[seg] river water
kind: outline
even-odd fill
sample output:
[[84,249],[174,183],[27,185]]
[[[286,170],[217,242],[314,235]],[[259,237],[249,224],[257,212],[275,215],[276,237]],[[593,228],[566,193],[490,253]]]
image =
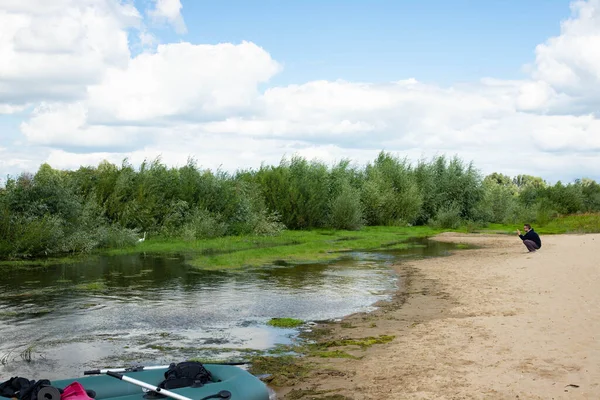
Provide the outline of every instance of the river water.
[[244,360],[249,354],[292,342],[298,333],[297,329],[272,328],[266,324],[271,318],[289,317],[309,321],[336,319],[355,312],[372,310],[375,302],[389,298],[396,288],[397,278],[389,265],[405,258],[438,256],[446,254],[455,247],[451,244],[416,239],[410,249],[381,253],[344,253],[341,258],[332,262],[286,266],[267,266],[236,271],[201,271],[186,265],[183,258],[139,255],[92,258],[84,263],[54,266],[43,270],[0,270],[0,382],[16,375],[37,379],[54,379],[80,376],[85,369],[143,364],[166,364],[194,357],[224,360]]

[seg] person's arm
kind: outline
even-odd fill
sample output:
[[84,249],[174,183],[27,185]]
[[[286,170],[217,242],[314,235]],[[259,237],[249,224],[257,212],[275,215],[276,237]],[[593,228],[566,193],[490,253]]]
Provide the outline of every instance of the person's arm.
[[517,229],[517,234],[521,240],[525,240],[524,237],[525,239],[525,235],[522,235],[519,229]]

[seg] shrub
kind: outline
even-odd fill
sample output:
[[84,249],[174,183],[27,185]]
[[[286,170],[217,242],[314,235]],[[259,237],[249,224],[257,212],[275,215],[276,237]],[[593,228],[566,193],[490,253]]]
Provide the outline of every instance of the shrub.
[[221,215],[212,213],[205,209],[197,209],[191,213],[190,219],[183,227],[181,233],[182,237],[186,240],[194,240],[208,238],[220,237],[226,234],[228,226],[222,219]]
[[358,230],[364,225],[363,212],[363,208],[358,190],[352,188],[349,184],[344,184],[339,193],[331,202],[329,220],[329,225],[333,228],[337,229]]
[[61,217],[50,215],[45,215],[41,217],[21,215],[16,214],[11,218],[9,231],[9,235],[4,239],[5,243],[3,246],[5,252],[4,256],[8,258],[25,258],[45,256],[54,254],[59,252],[65,236],[64,228],[65,224]]
[[285,225],[281,221],[280,215],[276,212],[269,213],[265,210],[262,210],[259,214],[254,226],[252,233],[256,235],[270,236],[275,235],[281,232],[286,229]]
[[445,206],[439,209],[435,217],[431,223],[432,227],[443,229],[456,229],[460,227],[462,223],[460,206],[454,203],[449,206]]
[[99,240],[98,247],[105,248],[120,248],[135,245],[140,237],[140,234],[137,230],[124,227],[118,224],[115,224],[110,226],[102,226],[99,230]]
[[506,218],[503,222],[509,224],[520,224],[524,221],[529,221],[530,224],[536,221],[536,210],[534,206],[528,206],[519,204],[513,208],[512,213],[508,216]]

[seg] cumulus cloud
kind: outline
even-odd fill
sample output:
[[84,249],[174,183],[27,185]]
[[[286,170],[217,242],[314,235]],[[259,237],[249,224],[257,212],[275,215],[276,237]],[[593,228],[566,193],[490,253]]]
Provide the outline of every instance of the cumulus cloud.
[[0,104],[22,105],[29,102],[53,100],[68,101],[84,97],[89,84],[99,82],[108,67],[126,67],[130,57],[126,29],[137,26],[140,22],[140,16],[134,5],[107,0],[62,0],[56,1],[34,0],[2,1],[0,12],[0,24],[2,31],[0,38]]
[[29,172],[36,171],[44,160],[47,153],[44,149],[39,149],[30,147],[22,148],[16,148],[0,147],[0,186],[3,186],[6,182],[6,178],[10,175],[15,175],[15,171],[25,171]]
[[576,0],[571,3],[572,17],[561,23],[561,35],[551,38],[536,47],[535,53],[536,57],[532,73],[532,77],[536,82],[523,87],[524,109],[533,110],[547,109],[553,112],[562,113],[569,112],[582,114],[597,112],[600,108],[600,50],[600,0]]
[[[281,68],[265,50],[251,43],[244,42],[240,44],[194,45],[187,43],[160,45],[155,53],[143,53],[132,59],[126,68],[112,68],[107,71],[102,83],[88,86],[88,95],[85,101],[73,103],[58,102],[41,104],[34,111],[30,120],[21,124],[21,130],[28,140],[36,145],[111,148],[120,149],[141,146],[151,140],[161,140],[161,132],[166,132],[189,121],[213,121],[237,115],[250,115],[254,112],[260,112],[258,84],[266,81]],[[196,128],[202,129],[202,124],[197,122]]]
[[188,31],[181,13],[182,6],[180,0],[155,0],[155,7],[148,11],[149,16],[157,22],[166,22],[173,26],[173,27],[178,34],[183,34]]
[[99,148],[120,149],[126,148],[130,150],[143,144],[144,140],[148,140],[152,130],[148,128],[141,129],[137,127],[122,126],[117,129],[104,125],[93,125],[88,123],[88,108],[81,102],[64,104],[58,103],[43,103],[34,110],[29,121],[22,123],[20,127],[22,132],[31,144],[38,145],[43,145],[55,147],[99,149]]
[[568,116],[550,116],[543,118],[537,118],[535,125],[531,126],[532,137],[541,150],[551,152],[592,153],[600,154],[600,120],[590,115],[580,116],[566,115]]
[[281,69],[279,64],[272,59],[268,52],[252,43],[244,42],[240,44],[196,45],[185,43],[159,45],[156,52],[140,54],[131,61],[126,69],[112,68],[100,84],[90,86],[88,102],[90,109],[99,120],[127,121],[129,123],[142,122],[180,116],[187,118],[221,118],[251,109],[258,94],[257,85],[268,80]]
[[27,105],[19,105],[17,106],[9,104],[1,104],[0,102],[0,115],[3,114],[11,114],[23,111],[27,108]]
[[[19,126],[28,144],[47,147],[48,151],[36,153],[58,167],[72,168],[106,159],[116,162],[127,156],[134,162],[160,155],[169,165],[183,164],[188,156],[196,156],[200,164],[210,168],[259,166],[261,162],[277,163],[283,155],[296,153],[309,157],[316,156],[329,162],[348,157],[363,163],[374,158],[380,149],[402,153],[414,159],[445,153],[471,160],[486,173],[499,171],[510,174],[528,173],[546,176],[575,176],[592,168],[600,151],[600,101],[599,0],[574,1],[572,18],[562,23],[560,35],[537,46],[530,79],[515,81],[491,79],[447,87],[424,83],[412,78],[381,84],[341,81],[315,81],[258,90],[283,68],[266,50],[253,43],[207,45],[187,43],[166,43],[131,57],[125,36],[127,27],[139,23],[139,13],[126,4],[101,0],[62,1],[72,20],[44,1],[36,11],[12,0],[1,18],[12,21],[9,35],[0,40],[0,51],[10,50],[13,61],[28,68],[10,70],[0,60],[0,72],[9,70],[8,80],[0,80],[0,96],[5,96],[0,112],[11,113],[19,103],[15,97],[34,105],[31,116]],[[60,72],[61,59],[50,61],[50,72],[34,66],[30,54],[67,54],[80,63],[81,75],[70,69]],[[34,40],[44,29],[24,33],[18,29],[30,26],[35,17],[44,27],[60,17],[70,24],[46,43]],[[180,1],[157,1],[149,16],[183,24]],[[88,46],[90,25],[117,41],[117,47]],[[37,76],[38,83],[22,93],[4,84]],[[85,7],[95,3],[105,5],[92,12]],[[89,66],[77,58],[90,53]],[[67,33],[78,32],[87,39],[75,38]],[[72,46],[76,48],[75,56],[66,50]]]
[[138,35],[138,37],[139,43],[142,48],[149,48],[153,47],[158,44],[158,39],[153,34],[148,32],[149,31],[141,31]]

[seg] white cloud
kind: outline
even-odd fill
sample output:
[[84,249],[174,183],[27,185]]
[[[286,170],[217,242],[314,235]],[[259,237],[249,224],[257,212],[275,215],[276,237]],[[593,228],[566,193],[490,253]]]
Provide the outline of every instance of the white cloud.
[[104,125],[92,125],[88,123],[88,110],[82,102],[75,103],[43,103],[34,110],[30,120],[21,124],[21,130],[29,142],[36,145],[43,145],[55,147],[86,147],[91,149],[104,148],[132,148],[148,139],[148,132],[151,128],[142,129],[137,127],[122,126],[117,129]]
[[176,32],[182,35],[188,31],[181,13],[182,6],[180,0],[155,0],[155,8],[148,11],[148,15],[156,21],[161,22],[165,21],[173,26]]
[[140,15],[132,5],[108,0],[63,0],[57,1],[33,0],[3,1],[0,10],[0,24],[2,31],[0,35],[0,103],[17,105],[35,101],[54,100],[70,100],[83,97],[89,84],[100,81],[106,68],[110,66],[123,67],[127,65],[130,56],[126,30],[140,23]]
[[37,170],[42,162],[44,162],[46,152],[31,148],[32,147],[17,149],[13,149],[5,147],[0,147],[0,188],[6,183],[6,179],[8,175],[16,176],[16,172],[14,171],[23,172],[21,171],[33,172]]
[[[20,72],[3,65],[13,82],[35,78],[44,95],[27,92],[26,100],[36,106],[30,118],[21,124],[21,131],[29,145],[48,147],[48,151],[36,153],[40,162],[47,160],[57,167],[74,168],[81,164],[94,164],[105,158],[117,163],[127,156],[135,163],[161,154],[165,163],[182,165],[189,155],[197,157],[201,165],[212,168],[257,167],[262,162],[277,163],[283,155],[299,154],[331,162],[348,157],[363,163],[374,158],[380,149],[403,153],[413,159],[445,153],[471,160],[486,173],[493,172],[538,174],[548,178],[580,175],[594,168],[600,151],[600,110],[599,0],[573,3],[574,16],[562,24],[561,35],[537,46],[530,79],[521,81],[493,79],[448,87],[425,84],[413,78],[382,84],[340,81],[317,81],[258,90],[282,69],[265,49],[253,43],[202,45],[183,42],[157,45],[156,49],[130,57],[125,28],[138,21],[138,11],[120,3],[96,0],[84,0],[77,4],[64,0],[63,8],[73,11],[64,15],[46,3],[33,11],[14,1],[8,9],[13,25],[8,38],[0,39],[0,50],[9,49],[16,64],[29,66]],[[62,54],[71,46],[78,50],[71,56],[82,65],[60,72],[61,60],[50,60],[50,72],[35,66],[28,52],[13,50],[27,45],[34,54]],[[75,38],[68,33],[87,32],[93,25],[120,44],[124,37],[124,47],[92,46],[96,40]],[[149,15],[175,23],[181,15],[181,3],[159,1]],[[30,26],[34,17],[41,21],[39,28],[63,19],[67,25],[49,39],[35,40],[46,27],[23,34],[19,29]],[[19,110],[8,101],[0,110],[9,113]],[[93,13],[85,7],[91,4],[105,4]],[[0,86],[0,95],[18,92]],[[89,14],[89,19],[74,18]],[[141,40],[150,46],[156,42]]]
[[142,48],[146,48],[155,46],[158,42],[158,40],[153,34],[148,32],[149,31],[140,31],[138,37],[140,45]]
[[594,153],[600,156],[600,120],[590,115],[582,116],[576,116],[568,115],[566,116],[550,116],[536,119],[536,124],[531,126],[532,137],[542,151],[557,152]]
[[60,149],[56,149],[49,152],[46,157],[47,162],[54,168],[61,169],[76,169],[82,166],[96,166],[104,160],[106,160],[117,165],[120,165],[123,159],[126,158],[126,153],[103,152],[81,153],[73,153]]
[[[126,69],[112,68],[107,71],[101,84],[89,86],[87,100],[74,103],[43,103],[35,109],[30,120],[21,124],[21,130],[28,140],[35,145],[110,148],[129,148],[149,142],[156,131],[157,140],[161,140],[160,131],[166,132],[189,121],[207,121],[218,120],[233,115],[243,115],[259,110],[257,85],[267,80],[281,68],[263,49],[251,43],[244,42],[240,44],[194,45],[187,43],[160,45],[155,53],[143,53],[131,60]],[[204,126],[197,123],[199,130]]]
[[534,81],[530,82],[526,82],[522,84],[519,92],[519,96],[517,100],[517,106],[524,111],[535,111],[537,110],[546,111],[548,104],[556,99],[558,95],[554,89],[545,81]]
[[[562,23],[560,36],[549,38],[545,43],[537,45],[535,66],[533,67],[532,76],[538,82],[536,86],[531,86],[524,88],[524,96],[528,98],[538,98],[541,90],[545,92],[546,98],[535,108],[551,107],[554,112],[563,113],[567,110],[578,113],[587,113],[600,111],[600,50],[600,0],[577,0],[571,3],[572,17]],[[556,93],[568,96],[573,104],[568,105],[563,101],[553,104]]]
[[134,122],[138,121],[146,123],[152,120],[159,120],[166,117],[207,118],[219,118],[252,108],[258,95],[257,84],[265,82],[280,70],[280,66],[274,61],[266,51],[252,43],[244,42],[240,44],[196,45],[185,43],[159,45],[155,53],[143,53],[132,59],[126,69],[111,68],[101,84],[89,86],[89,105],[94,117],[100,119]]
[[17,105],[3,104],[0,103],[0,115],[5,114],[11,114],[23,111],[27,108],[27,104],[21,105],[15,106]]

